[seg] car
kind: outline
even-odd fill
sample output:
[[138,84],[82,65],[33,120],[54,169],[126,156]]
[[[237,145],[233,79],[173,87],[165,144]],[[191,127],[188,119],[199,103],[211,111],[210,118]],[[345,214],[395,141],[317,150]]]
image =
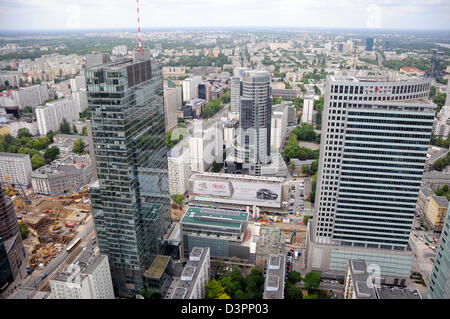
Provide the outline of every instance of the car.
[[260,199],[269,199],[274,200],[278,198],[278,194],[275,193],[267,189],[261,189],[257,191],[257,198]]

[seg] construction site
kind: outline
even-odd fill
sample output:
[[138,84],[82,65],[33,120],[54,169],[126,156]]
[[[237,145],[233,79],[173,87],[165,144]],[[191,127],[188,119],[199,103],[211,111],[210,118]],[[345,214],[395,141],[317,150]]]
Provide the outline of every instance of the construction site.
[[91,209],[87,187],[81,192],[65,195],[50,197],[39,196],[28,190],[24,190],[21,184],[12,186],[7,176],[5,176],[7,182],[4,187],[7,194],[14,202],[18,221],[24,238],[23,243],[28,255],[27,268],[30,274],[37,267],[42,268],[66,248],[67,244],[76,236],[79,227],[87,222],[91,218]]

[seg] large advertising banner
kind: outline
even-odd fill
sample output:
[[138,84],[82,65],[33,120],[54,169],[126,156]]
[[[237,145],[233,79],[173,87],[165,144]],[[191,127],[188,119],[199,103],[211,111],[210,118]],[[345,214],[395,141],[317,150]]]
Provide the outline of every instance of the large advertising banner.
[[269,184],[258,182],[253,183],[249,182],[225,181],[197,180],[193,180],[191,185],[190,194],[190,199],[192,200],[225,203],[244,205],[252,206],[253,205],[264,207],[281,207],[281,184]]

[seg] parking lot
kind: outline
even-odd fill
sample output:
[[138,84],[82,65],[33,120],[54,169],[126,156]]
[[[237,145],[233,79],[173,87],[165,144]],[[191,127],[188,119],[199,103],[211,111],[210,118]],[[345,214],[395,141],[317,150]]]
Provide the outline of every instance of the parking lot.
[[291,185],[289,189],[289,199],[288,214],[289,218],[294,219],[292,220],[298,219],[302,220],[303,219],[304,211],[304,183],[305,182],[302,181],[291,184]]

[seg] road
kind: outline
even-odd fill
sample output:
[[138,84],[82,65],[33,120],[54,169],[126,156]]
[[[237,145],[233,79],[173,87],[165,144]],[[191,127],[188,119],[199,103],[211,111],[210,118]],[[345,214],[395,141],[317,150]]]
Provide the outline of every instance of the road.
[[[47,280],[52,274],[57,269],[66,261],[69,256],[76,255],[81,251],[82,247],[77,247],[73,252],[67,253],[65,249],[57,256],[52,260],[41,270],[37,269],[27,278],[23,280],[25,281],[21,284],[21,289],[19,289],[14,293],[7,298],[14,299],[30,299],[37,291],[42,282]],[[83,243],[93,232],[94,230],[94,223],[92,217],[84,226],[82,230],[78,234],[75,238],[81,238]],[[47,275],[46,278],[42,278],[44,274]]]

